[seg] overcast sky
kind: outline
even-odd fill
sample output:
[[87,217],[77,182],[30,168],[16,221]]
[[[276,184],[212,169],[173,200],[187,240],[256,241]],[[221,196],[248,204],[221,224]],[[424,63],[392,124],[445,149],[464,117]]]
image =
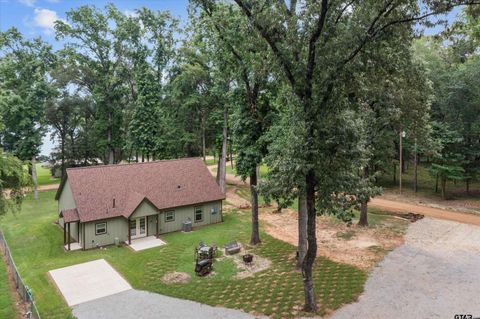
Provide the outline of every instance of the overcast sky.
[[[62,44],[55,40],[53,27],[55,20],[61,19],[65,19],[65,12],[82,5],[93,4],[99,7],[103,7],[109,3],[113,3],[123,12],[128,13],[137,8],[145,6],[152,9],[161,10],[169,10],[173,16],[181,20],[183,25],[187,19],[187,12],[188,0],[115,0],[117,1],[91,0],[0,0],[0,30],[4,31],[11,27],[15,27],[21,31],[27,38],[31,38],[40,36],[46,41],[52,44],[55,50],[61,48]],[[44,137],[44,142],[41,153],[43,155],[49,155],[54,145],[50,138],[50,134]],[[455,10],[447,17],[451,22],[458,13],[459,10]],[[439,32],[440,28],[426,31],[430,34]]]

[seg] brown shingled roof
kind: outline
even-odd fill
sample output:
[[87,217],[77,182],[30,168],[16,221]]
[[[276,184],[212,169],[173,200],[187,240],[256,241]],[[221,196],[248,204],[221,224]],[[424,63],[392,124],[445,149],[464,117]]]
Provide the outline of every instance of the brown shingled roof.
[[65,223],[79,221],[79,217],[78,212],[76,208],[72,208],[74,209],[70,209],[62,210],[60,214],[60,217],[63,217],[63,219]]
[[[143,200],[149,200],[158,210],[225,199],[225,195],[221,191],[201,158],[187,158],[185,159],[159,161],[143,163],[95,166],[67,169],[67,177],[71,187],[77,208],[80,221],[84,222],[120,216],[129,217]],[[115,198],[115,207],[112,206]]]

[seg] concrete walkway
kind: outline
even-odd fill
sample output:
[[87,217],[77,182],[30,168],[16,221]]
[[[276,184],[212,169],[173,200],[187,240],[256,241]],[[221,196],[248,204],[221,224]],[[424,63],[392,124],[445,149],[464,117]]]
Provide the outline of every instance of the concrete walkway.
[[454,318],[456,314],[471,314],[473,318],[480,317],[480,304],[479,300],[480,286],[479,266],[480,262],[480,227],[442,220],[426,218],[411,225],[407,233],[405,244],[391,252],[386,257],[372,273],[367,281],[364,294],[360,297],[358,302],[344,307],[333,314],[332,318],[339,319],[345,319],[356,318],[360,319],[401,318]]
[[[72,313],[79,319],[168,319],[172,318],[185,319],[250,319],[257,318],[241,311],[205,305],[195,302],[164,296],[159,294],[135,290],[130,290],[118,294],[109,296],[75,306]],[[201,294],[201,286],[199,290]]]

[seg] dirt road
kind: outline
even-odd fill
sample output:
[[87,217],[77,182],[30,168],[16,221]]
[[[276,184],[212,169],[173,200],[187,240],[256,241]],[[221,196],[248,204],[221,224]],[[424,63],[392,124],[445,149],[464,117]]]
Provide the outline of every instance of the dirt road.
[[378,198],[373,198],[369,204],[373,207],[380,208],[380,209],[391,212],[411,212],[416,213],[435,218],[458,222],[480,226],[480,215],[476,215],[463,213],[435,208],[395,201]]

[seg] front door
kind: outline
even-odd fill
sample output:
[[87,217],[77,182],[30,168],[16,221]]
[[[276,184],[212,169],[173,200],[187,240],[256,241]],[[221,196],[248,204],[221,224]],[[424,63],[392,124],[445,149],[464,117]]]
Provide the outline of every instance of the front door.
[[147,236],[146,235],[146,228],[147,224],[146,221],[146,217],[140,217],[142,218],[134,219],[130,220],[130,234],[132,239],[138,238]]

